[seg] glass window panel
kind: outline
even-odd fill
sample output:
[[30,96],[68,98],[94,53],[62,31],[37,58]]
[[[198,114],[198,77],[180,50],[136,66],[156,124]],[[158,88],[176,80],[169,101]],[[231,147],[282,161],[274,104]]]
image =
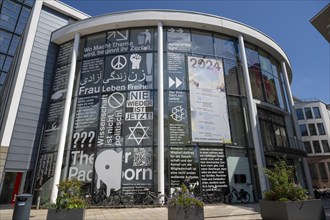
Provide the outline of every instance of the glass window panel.
[[235,61],[237,56],[236,47],[236,43],[228,38],[217,35],[214,39],[215,47],[215,52],[216,56],[221,57],[225,57],[231,59],[235,59]]
[[304,119],[304,115],[302,109],[296,109],[296,113],[298,121],[299,120],[303,120]]
[[315,118],[321,118],[321,116],[320,111],[318,107],[313,107],[314,117]]
[[321,140],[322,145],[323,149],[323,152],[326,153],[330,152],[330,149],[329,144],[327,140]]
[[279,72],[280,79],[279,77],[280,81],[281,80],[283,91],[282,89],[284,97],[283,98],[285,105],[285,110],[286,108],[288,112],[290,112],[290,108],[288,108],[289,104],[288,101],[288,97],[286,89],[283,78],[283,76],[282,72]]
[[260,51],[259,53],[260,65],[261,69],[267,71],[268,73],[272,73],[271,63],[268,57],[268,55],[263,52]]
[[308,124],[309,132],[310,136],[317,135],[315,124]]
[[279,107],[283,109],[285,108],[284,100],[282,90],[283,90],[281,81],[280,80],[278,77],[277,65],[276,67],[276,65],[272,63],[272,69],[274,78],[275,86],[277,94],[277,98]]
[[9,33],[4,31],[0,30],[0,51],[3,53],[7,53],[7,52],[10,42],[12,36],[13,35]]
[[35,0],[25,0],[24,3],[30,6],[32,6],[33,5]]
[[193,31],[191,32],[192,38],[192,51],[193,53],[208,54],[214,54],[214,47],[212,34],[210,33],[198,31]]
[[317,164],[309,164],[309,168],[312,180],[318,180],[317,171],[315,165]]
[[317,124],[319,135],[326,135],[325,129],[324,128],[323,123],[317,123]]
[[130,31],[130,43],[131,43],[130,47],[130,51],[131,53],[135,52],[150,51],[154,50],[154,42],[155,38],[154,33],[154,29],[152,28],[143,28],[139,29],[134,29]]
[[8,54],[13,55],[13,57],[15,53],[20,40],[20,37],[16,36],[17,35],[14,35],[9,48]]
[[187,29],[178,28],[168,27],[167,30],[166,35],[167,33],[167,47],[166,47],[168,51],[182,51],[189,52],[191,48],[191,35],[189,30]]
[[6,8],[7,8],[13,12],[14,12],[18,13],[20,9],[20,5],[15,3],[11,1],[6,1],[3,3],[3,7]]
[[325,163],[321,162],[319,164],[318,162],[319,168],[319,170],[321,179],[327,179],[327,174],[326,170]]
[[2,54],[0,54],[0,69],[2,69],[5,59],[6,59],[6,55]]
[[263,70],[262,69],[264,84],[265,90],[267,102],[271,104],[277,105],[278,107],[278,100],[277,93],[274,80],[273,75],[268,73]]
[[3,85],[5,81],[7,74],[4,72],[0,72],[1,73],[0,78],[0,85]]
[[252,90],[253,98],[256,99],[263,101],[264,99],[264,97],[262,87],[262,78],[261,73],[259,68],[255,67],[250,67],[249,70],[250,81]]
[[316,141],[312,141],[314,150],[314,153],[322,153],[319,141],[317,139]]
[[85,59],[102,55],[104,55],[104,46],[106,38],[105,33],[102,33],[100,34],[89,36],[86,38],[86,43],[84,48],[83,49],[83,58]]
[[245,48],[246,52],[247,60],[249,66],[253,66],[260,67],[260,65],[259,56],[257,51],[251,48],[247,47]]
[[3,66],[2,70],[6,72],[8,72],[13,58],[8,56],[6,58],[5,64]]
[[311,108],[304,108],[306,119],[312,119],[313,118]]
[[232,60],[224,59],[224,68],[225,74],[226,92],[229,94],[233,94],[238,95],[240,94],[239,90],[238,79],[237,62]]
[[312,150],[311,144],[310,141],[305,141],[304,143],[305,149],[307,153],[313,153]]
[[124,53],[128,52],[130,43],[129,42],[129,30],[127,29],[122,29],[120,30],[112,30],[107,32],[107,43],[105,47],[105,55],[117,53]]
[[305,124],[301,124],[303,125],[299,125],[299,126],[301,133],[302,136],[308,136],[308,133],[307,128]]
[[232,134],[232,138],[233,142],[240,146],[246,146],[245,126],[241,101],[238,97],[230,96],[228,96],[228,105],[230,122],[230,126]]

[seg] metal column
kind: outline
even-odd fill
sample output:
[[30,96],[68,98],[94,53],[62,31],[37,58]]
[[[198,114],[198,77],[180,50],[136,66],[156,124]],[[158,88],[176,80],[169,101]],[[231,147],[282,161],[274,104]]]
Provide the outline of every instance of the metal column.
[[249,116],[251,123],[252,132],[255,152],[258,169],[259,180],[260,182],[261,192],[264,193],[267,189],[267,187],[264,173],[263,152],[263,146],[262,146],[258,132],[258,118],[256,105],[253,100],[252,91],[250,83],[250,80],[248,67],[246,55],[245,50],[244,39],[241,33],[238,37],[240,50],[241,54],[240,53],[242,63],[244,79],[245,83],[247,98],[249,110]]
[[163,75],[163,26],[162,22],[159,22],[158,25],[158,59],[158,114],[158,191],[162,194],[166,193],[165,192],[164,181],[164,95],[163,82],[164,84]]
[[74,82],[78,52],[79,47],[80,35],[79,33],[76,33],[75,36],[72,54],[71,65],[69,75],[67,90],[65,102],[64,107],[63,118],[61,128],[60,138],[59,143],[55,170],[50,199],[51,199],[51,202],[55,203],[56,201],[57,196],[58,192],[57,184],[59,183],[61,174],[61,170],[65,145],[67,130],[68,126],[70,109],[71,103],[71,99],[73,90]]
[[[301,134],[300,131],[298,124],[298,121],[295,110],[294,105],[293,97],[291,92],[290,85],[288,78],[286,67],[286,65],[284,61],[281,61],[281,65],[282,71],[284,78],[285,83],[285,87],[288,97],[287,96],[288,100],[290,106],[291,114],[292,115],[295,132],[298,140],[302,140]],[[314,195],[311,178],[309,170],[308,164],[305,158],[302,158],[302,161],[305,175],[307,183],[308,190],[311,196],[312,195],[313,196]]]

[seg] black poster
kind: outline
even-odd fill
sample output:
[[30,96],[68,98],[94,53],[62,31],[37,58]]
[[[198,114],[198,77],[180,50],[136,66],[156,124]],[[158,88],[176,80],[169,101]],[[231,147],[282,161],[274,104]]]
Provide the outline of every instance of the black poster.
[[99,131],[97,139],[97,147],[119,147],[123,146],[123,130],[124,126],[125,106],[125,99],[126,101],[125,93],[116,92],[111,94],[103,94],[101,97],[101,101],[99,123]]
[[102,91],[103,92],[126,91],[127,87],[128,69],[128,60],[127,55],[119,55],[115,56],[110,56],[106,57],[105,70],[103,78],[103,82]]
[[90,95],[100,93],[100,88],[102,83],[103,63],[103,57],[101,58],[95,58],[87,60],[84,60],[82,64],[80,78],[80,84],[78,94],[79,96],[86,95]]
[[42,152],[42,153],[40,156],[38,165],[38,169],[36,173],[36,184],[35,188],[38,189],[42,187],[42,185],[52,178],[54,176],[56,164],[57,152],[53,152],[49,153]]
[[82,182],[88,183],[92,182],[93,174],[94,154],[94,148],[85,148],[83,149],[75,149],[70,151],[70,165],[68,170],[68,174],[67,174],[69,179],[76,179]]
[[211,191],[215,189],[215,188],[224,190],[222,191],[226,193],[228,186],[229,188],[228,181],[228,172],[225,151],[225,147],[200,147],[200,169],[201,181],[202,191]]
[[57,66],[62,66],[62,65],[70,63],[72,55],[73,47],[73,42],[68,42],[68,43],[61,45],[59,50],[57,62]]
[[185,78],[186,80],[185,61],[185,55],[181,53],[168,53],[167,56],[167,62],[168,78],[165,80],[168,80],[168,89],[171,90],[185,90],[186,88],[186,83]]
[[144,146],[153,144],[153,99],[151,91],[130,91],[127,95],[126,107],[125,120],[125,140],[126,146]]
[[170,177],[170,186],[171,188],[180,187],[183,182],[185,179],[189,179],[191,184],[197,183],[199,182],[199,178],[198,163],[197,158],[198,156],[195,147],[170,147],[170,154],[169,163],[170,171],[169,169]]
[[70,65],[63,65],[65,66],[58,67],[56,70],[55,77],[53,83],[53,87],[52,91],[51,102],[57,101],[66,98],[66,94],[68,82],[68,78],[70,69]]
[[167,49],[170,51],[190,51],[191,47],[191,42],[189,30],[173,27],[167,29]]
[[121,30],[117,30],[109,31],[107,34],[107,42],[105,46],[105,53],[106,55],[110,54],[119,53],[126,53],[128,52],[130,47],[132,44],[133,43],[129,42],[129,30],[127,29],[123,29]]
[[135,147],[133,148],[125,148],[124,155],[123,167],[123,171],[122,188],[123,192],[133,192],[139,189],[145,188],[149,188],[152,186],[153,178],[153,151],[152,147],[141,147],[139,148]]
[[129,72],[127,81],[128,85],[128,90],[146,90],[153,89],[153,53],[132,53],[129,57],[129,68],[130,72]]
[[188,122],[187,107],[186,96],[187,96],[186,92],[182,91],[174,91],[170,90],[169,92],[168,90],[168,125],[169,129],[168,131],[169,141],[170,145],[183,145],[188,144],[189,140],[189,130],[187,126]]

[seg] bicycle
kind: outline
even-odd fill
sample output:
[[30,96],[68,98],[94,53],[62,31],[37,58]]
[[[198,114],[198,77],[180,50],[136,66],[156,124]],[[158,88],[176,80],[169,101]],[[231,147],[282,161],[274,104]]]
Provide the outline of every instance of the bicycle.
[[135,188],[135,193],[133,195],[133,204],[136,205],[143,205],[143,201],[146,196],[146,192],[145,190],[141,190],[140,188],[140,190]]
[[155,205],[160,206],[165,205],[167,203],[168,199],[166,195],[164,194],[160,194],[160,192],[159,191],[157,196],[153,191],[149,190],[151,189],[146,189],[146,195],[144,199],[143,200],[143,205],[147,205],[146,206],[150,205],[155,206]]
[[224,194],[223,194],[221,189],[218,189],[215,187],[212,188],[214,189],[205,191],[202,194],[202,198],[203,202],[208,204],[219,203],[223,203],[224,201]]
[[325,188],[325,186],[322,190],[315,186],[313,186],[314,195],[316,199],[318,199],[322,196],[324,199],[329,198],[330,198],[330,190]]
[[126,195],[121,195],[121,191],[119,190],[118,189],[116,192],[114,188],[111,188],[110,193],[110,195],[107,200],[107,205],[111,207],[118,207],[121,205],[126,208],[130,208],[133,206],[134,200],[132,196]]
[[233,187],[231,187],[232,189],[230,193],[226,196],[226,198],[228,202],[228,203],[232,203],[232,201],[234,197],[234,195],[236,196],[236,200],[239,201],[241,201],[241,203],[248,203],[250,201],[250,197],[251,197],[249,193],[243,189],[240,189],[240,191],[237,191],[237,189]]

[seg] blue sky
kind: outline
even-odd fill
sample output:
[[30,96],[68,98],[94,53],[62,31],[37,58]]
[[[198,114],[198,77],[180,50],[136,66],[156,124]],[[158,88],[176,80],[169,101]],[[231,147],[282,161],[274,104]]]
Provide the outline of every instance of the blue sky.
[[282,0],[266,1],[235,1],[237,0],[225,1],[220,0],[206,1],[200,0],[186,1],[168,0],[170,1],[154,0],[143,1],[131,0],[123,0],[119,1],[107,0],[63,0],[61,1],[92,16],[127,10],[146,9],[173,9],[193,11],[217,15],[238,21],[254,27],[269,36],[279,44],[286,53],[290,60],[293,72],[293,80],[291,87],[293,95],[301,99],[316,98],[330,105],[330,45],[312,25],[309,21],[315,15],[329,3],[329,0],[296,0],[286,1]]

